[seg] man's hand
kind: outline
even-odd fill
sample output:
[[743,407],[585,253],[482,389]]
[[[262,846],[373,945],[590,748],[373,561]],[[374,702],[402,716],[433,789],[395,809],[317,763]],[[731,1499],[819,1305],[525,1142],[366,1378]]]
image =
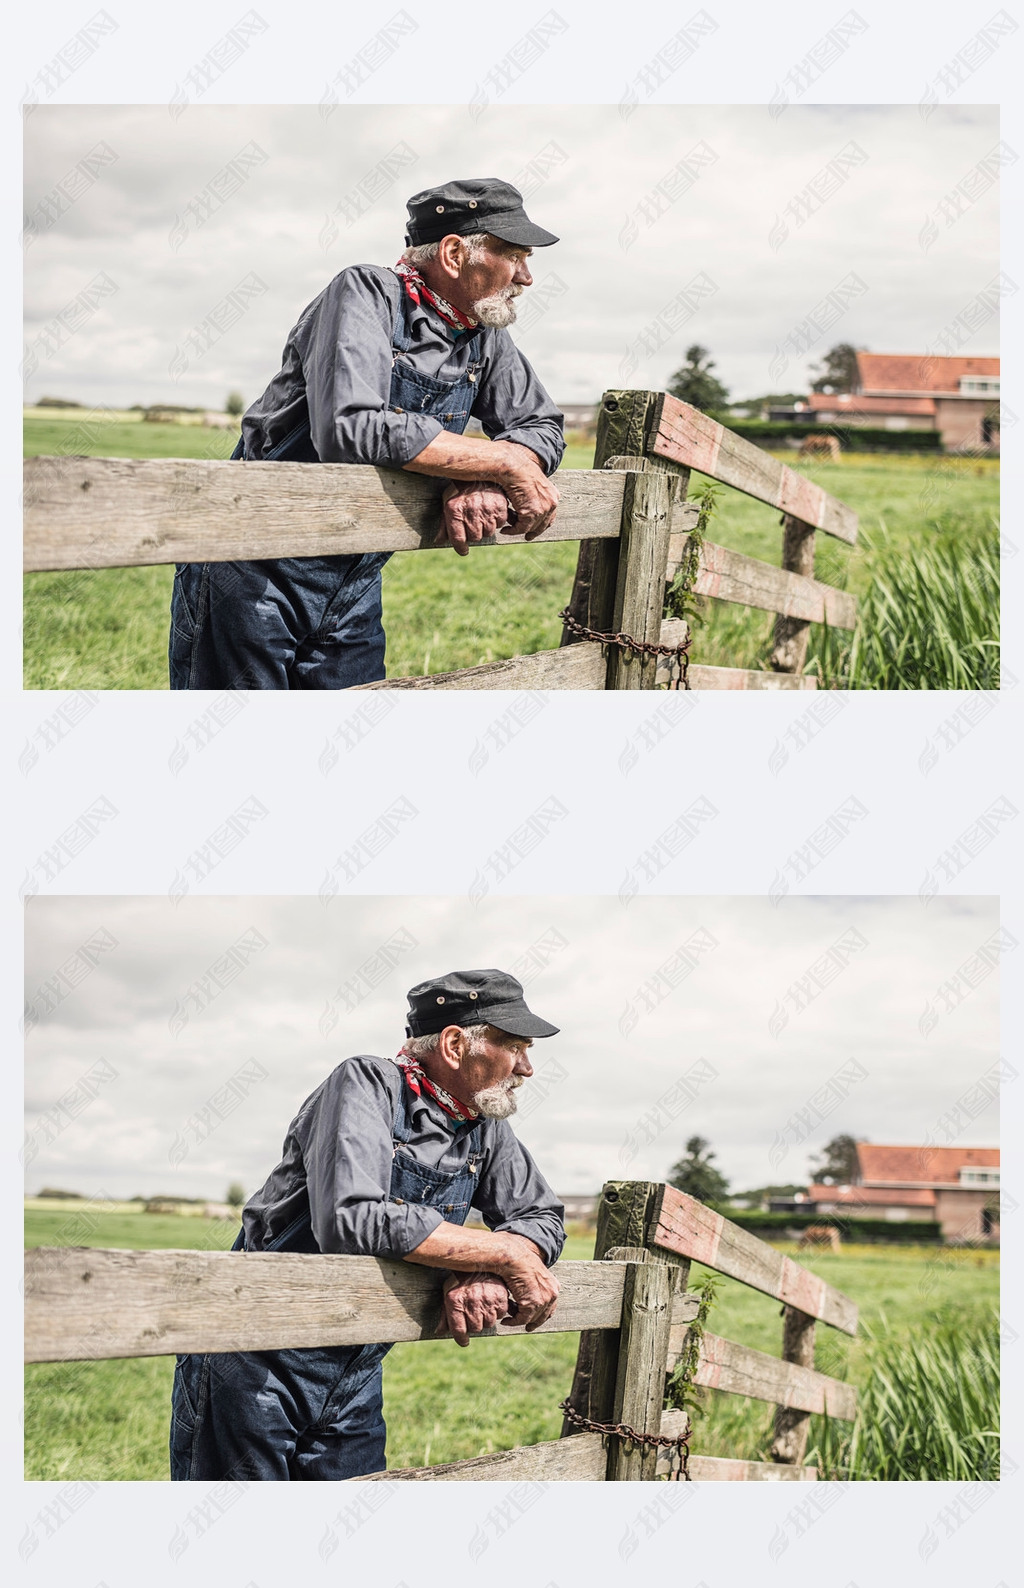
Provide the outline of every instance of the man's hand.
[[[503,490],[517,515],[516,531],[530,541],[542,534],[554,518],[559,498],[558,490],[544,472],[539,456],[526,445],[505,441],[495,442],[482,437],[470,437],[442,431],[418,455],[402,466],[409,471],[445,478],[456,483],[468,483],[477,491],[487,481]],[[445,518],[448,523],[446,491]]]
[[405,1260],[432,1267],[450,1269],[478,1280],[482,1274],[502,1279],[516,1304],[515,1322],[531,1331],[541,1326],[554,1312],[560,1286],[553,1273],[546,1267],[539,1247],[530,1239],[512,1231],[490,1232],[468,1229],[442,1221],[416,1248],[405,1254]]
[[503,1267],[503,1278],[517,1306],[516,1321],[525,1326],[528,1332],[534,1331],[552,1315],[555,1309],[560,1287],[553,1274],[544,1264],[532,1242],[513,1237],[516,1247],[513,1259]]
[[[552,482],[537,465],[525,467],[508,476],[503,483],[509,499],[517,515],[517,529],[528,541],[537,538],[553,522],[559,501],[559,492]],[[516,449],[527,453],[526,448]]]
[[497,1275],[486,1272],[452,1273],[444,1283],[444,1312],[436,1333],[442,1334],[448,1329],[457,1345],[464,1347],[468,1344],[468,1335],[481,1333],[485,1328],[493,1327],[509,1316],[511,1303],[508,1287]]
[[486,537],[493,537],[508,525],[511,511],[509,500],[504,490],[498,485],[485,481],[451,483],[443,493],[443,522],[436,541],[437,545],[451,544],[459,555],[468,555],[468,542],[477,542]]

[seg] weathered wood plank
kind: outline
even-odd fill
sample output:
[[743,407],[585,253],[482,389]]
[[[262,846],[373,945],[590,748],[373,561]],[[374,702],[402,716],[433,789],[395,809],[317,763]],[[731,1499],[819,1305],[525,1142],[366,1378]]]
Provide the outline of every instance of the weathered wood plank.
[[[779,606],[774,631],[774,646],[771,658],[771,667],[780,672],[803,673],[810,633],[809,623],[801,620],[807,616],[791,607]],[[815,552],[815,530],[792,516],[783,515],[784,535],[782,567],[794,575],[813,579]],[[853,621],[837,625],[846,628],[853,628],[855,624],[855,611]]]
[[[412,1264],[348,1256],[176,1251],[131,1251],[70,1248],[36,1248],[25,1253],[26,1361],[83,1360],[193,1352],[229,1352],[432,1339],[440,1316],[442,1273]],[[581,1329],[618,1329],[626,1264],[564,1261],[555,1268],[562,1288],[556,1313],[542,1328],[546,1332],[574,1332]],[[502,1326],[490,1332],[500,1335],[522,1332],[518,1326]]]
[[[811,690],[817,687],[816,677],[765,671],[706,666],[691,662],[688,673],[691,689],[738,690],[754,689],[763,690]],[[662,622],[660,642],[664,644],[679,644],[686,636],[686,624],[682,620],[672,619]],[[673,682],[667,658],[661,658],[656,679],[660,685]]]
[[607,1457],[600,1434],[587,1432],[556,1440],[431,1467],[392,1470],[346,1481],[369,1482],[404,1480],[452,1481],[478,1480],[507,1482],[534,1480],[557,1481],[600,1481],[606,1478]]
[[[464,669],[420,677],[399,677],[351,687],[357,690],[398,689],[569,690],[602,690],[606,687],[607,665],[602,647],[592,641],[555,651],[544,651]],[[816,677],[752,670],[712,667],[691,663],[689,677],[692,689],[737,690],[811,690],[817,687]],[[677,644],[685,635],[685,625],[674,619],[662,623],[660,643]],[[669,684],[672,680],[667,658],[659,658],[657,684]]]
[[[35,457],[24,462],[25,570],[34,571],[431,549],[440,523],[440,496],[446,482],[374,466],[194,460],[141,460]],[[625,477],[623,473],[567,470],[558,472],[559,506],[555,521],[541,540],[618,539]],[[523,544],[522,536],[506,532],[485,545]]]
[[[799,1465],[803,1463],[810,1429],[810,1411],[818,1408],[797,1408],[791,1400],[778,1403],[775,1412],[773,1441],[770,1452],[773,1462]],[[814,1318],[792,1306],[785,1306],[784,1311],[784,1332],[782,1356],[787,1365],[793,1364],[800,1371],[813,1370],[816,1322]],[[850,1414],[850,1421],[855,1415],[855,1409]]]
[[667,394],[662,394],[651,419],[647,447],[649,454],[677,462],[748,494],[811,526],[853,545],[857,538],[858,516],[847,506],[807,478],[697,410]]
[[358,690],[381,689],[602,690],[606,687],[607,663],[603,649],[599,644],[588,642],[558,650],[548,650],[459,670],[420,677],[393,678],[351,687]]
[[[562,1439],[431,1467],[391,1470],[346,1481],[358,1482],[403,1481],[412,1480],[441,1481],[601,1481],[605,1476],[607,1457],[598,1433],[582,1433]],[[691,1478],[696,1481],[816,1481],[817,1469],[708,1457],[695,1454],[688,1459]],[[674,1423],[666,1428],[666,1419],[682,1417],[677,1413],[664,1413],[661,1431],[675,1433],[680,1430]],[[671,1464],[668,1451],[658,1457],[658,1471],[668,1473]]]
[[[691,1480],[699,1481],[817,1481],[818,1475],[816,1468],[709,1457],[691,1453],[688,1463]],[[662,1416],[661,1433],[675,1436],[685,1431],[687,1413],[667,1410]],[[659,1457],[658,1472],[670,1472],[670,1452],[666,1451]]]
[[[791,569],[788,563],[783,567],[777,567],[706,541],[702,550],[701,567],[694,584],[696,594],[778,613],[783,617],[800,620],[801,624],[827,622],[832,628],[853,629],[856,624],[856,599],[851,595]],[[681,555],[685,552],[689,537],[683,535]],[[813,552],[810,567],[813,572]]]
[[[833,1379],[794,1359],[781,1360],[705,1331],[702,1342],[701,1357],[694,1378],[696,1384],[773,1403],[780,1407],[796,1409],[800,1414],[828,1412],[829,1416],[852,1421],[856,1414],[856,1390],[852,1385]],[[674,1323],[670,1334],[669,1371],[684,1348],[687,1325]]]
[[[612,632],[623,632],[642,643],[658,642],[662,618],[671,516],[671,491],[666,475],[652,471],[626,475]],[[608,688],[615,690],[653,689],[658,659],[611,646],[608,662]]]
[[[660,1432],[672,1311],[672,1272],[667,1264],[652,1260],[627,1264],[613,1420],[641,1433]],[[653,1481],[656,1475],[657,1449],[617,1439],[609,1442],[608,1481]]]
[[[815,690],[818,682],[814,676],[774,674],[769,672],[720,667],[711,667],[691,663],[688,672],[691,689],[732,690]],[[659,665],[658,683],[669,685],[672,681],[667,661],[663,667]]]
[[856,1333],[858,1310],[855,1303],[814,1274],[705,1205],[667,1185],[663,1186],[651,1243],[683,1255],[729,1277],[734,1278],[847,1333]]

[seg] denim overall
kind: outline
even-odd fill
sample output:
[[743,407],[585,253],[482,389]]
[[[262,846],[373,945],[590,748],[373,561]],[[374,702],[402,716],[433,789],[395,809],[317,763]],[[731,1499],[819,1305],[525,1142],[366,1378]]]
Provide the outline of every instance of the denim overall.
[[[385,639],[381,618],[381,570],[391,553],[367,553],[259,561],[177,564],[172,595],[169,658],[170,689],[340,689],[385,678]],[[390,410],[433,414],[447,431],[462,434],[470,417],[482,360],[474,357],[459,381],[444,381],[416,372],[405,358],[411,337],[403,285],[392,333],[392,374],[388,401]],[[267,460],[318,462],[307,415],[267,456]],[[245,456],[241,439],[232,457]]]
[[[389,1344],[178,1356],[174,1378],[170,1446],[171,1480],[334,1481],[385,1470],[386,1429],[382,1412],[382,1361]],[[467,1165],[452,1174],[418,1164],[402,1150],[412,1134],[408,1087],[403,1083],[393,1125],[393,1163],[388,1200],[435,1206],[449,1224],[464,1224],[476,1189],[482,1153],[480,1120],[471,1127]],[[267,1249],[276,1251],[318,1252],[307,1207]],[[241,1231],[233,1249],[244,1249],[244,1235]]]

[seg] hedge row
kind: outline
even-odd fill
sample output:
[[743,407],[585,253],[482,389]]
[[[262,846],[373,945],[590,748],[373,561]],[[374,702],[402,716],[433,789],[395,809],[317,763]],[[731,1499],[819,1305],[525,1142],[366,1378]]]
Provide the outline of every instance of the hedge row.
[[817,424],[802,425],[783,422],[731,420],[728,415],[718,415],[719,420],[737,435],[758,444],[770,445],[788,438],[801,439],[810,434],[826,434],[836,436],[843,451],[892,451],[931,452],[942,451],[942,437],[939,431],[917,430],[894,431],[880,428]]
[[940,1222],[930,1220],[897,1222],[879,1219],[788,1213],[732,1212],[723,1209],[726,1218],[749,1232],[763,1236],[784,1230],[802,1231],[811,1225],[835,1225],[843,1239],[861,1242],[879,1241],[916,1244],[938,1242],[942,1239]]

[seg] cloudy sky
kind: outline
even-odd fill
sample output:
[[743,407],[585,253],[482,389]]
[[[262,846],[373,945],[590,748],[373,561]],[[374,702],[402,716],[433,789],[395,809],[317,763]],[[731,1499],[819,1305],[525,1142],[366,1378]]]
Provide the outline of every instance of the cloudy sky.
[[[190,106],[175,118],[165,106],[38,106],[26,123],[26,286],[29,401],[46,394],[113,406],[160,400],[220,407],[232,387],[253,401],[277,369],[281,345],[302,308],[347,263],[393,264],[401,248],[407,196],[454,175],[495,174],[520,183],[534,217],[564,240],[537,255],[533,308],[516,337],[557,401],[590,401],[611,385],[661,387],[697,339],[709,347],[734,398],[806,386],[808,365],[839,339],[891,353],[926,350],[998,270],[997,115],[991,106],[940,106],[924,119],[916,106],[791,106],[777,118],[761,107],[640,105],[625,119],[616,106],[490,106],[474,121],[467,106],[341,106]],[[964,349],[982,356],[998,352],[995,319],[975,329]],[[832,324],[818,306],[846,280],[845,310]],[[55,335],[51,322],[63,310],[75,333]]]
[[[693,1132],[708,1136],[734,1189],[804,1177],[809,1155],[840,1131],[891,1144],[951,1139],[941,1117],[997,1062],[996,900],[965,898],[790,898],[777,909],[765,898],[635,898],[626,912],[617,898],[511,897],[468,906],[464,898],[284,898],[35,898],[27,911],[27,1190],[49,1185],[114,1196],[168,1192],[219,1197],[236,1177],[251,1194],[277,1161],[285,1129],[303,1099],[338,1062],[359,1051],[393,1056],[403,1037],[406,988],[432,975],[484,962],[517,971],[535,1010],[561,1027],[560,1035],[535,1045],[536,1076],[524,1089],[517,1129],[559,1192],[595,1191],[606,1177],[663,1178]],[[957,1139],[973,1146],[997,1142],[997,1108],[992,1101]]]

